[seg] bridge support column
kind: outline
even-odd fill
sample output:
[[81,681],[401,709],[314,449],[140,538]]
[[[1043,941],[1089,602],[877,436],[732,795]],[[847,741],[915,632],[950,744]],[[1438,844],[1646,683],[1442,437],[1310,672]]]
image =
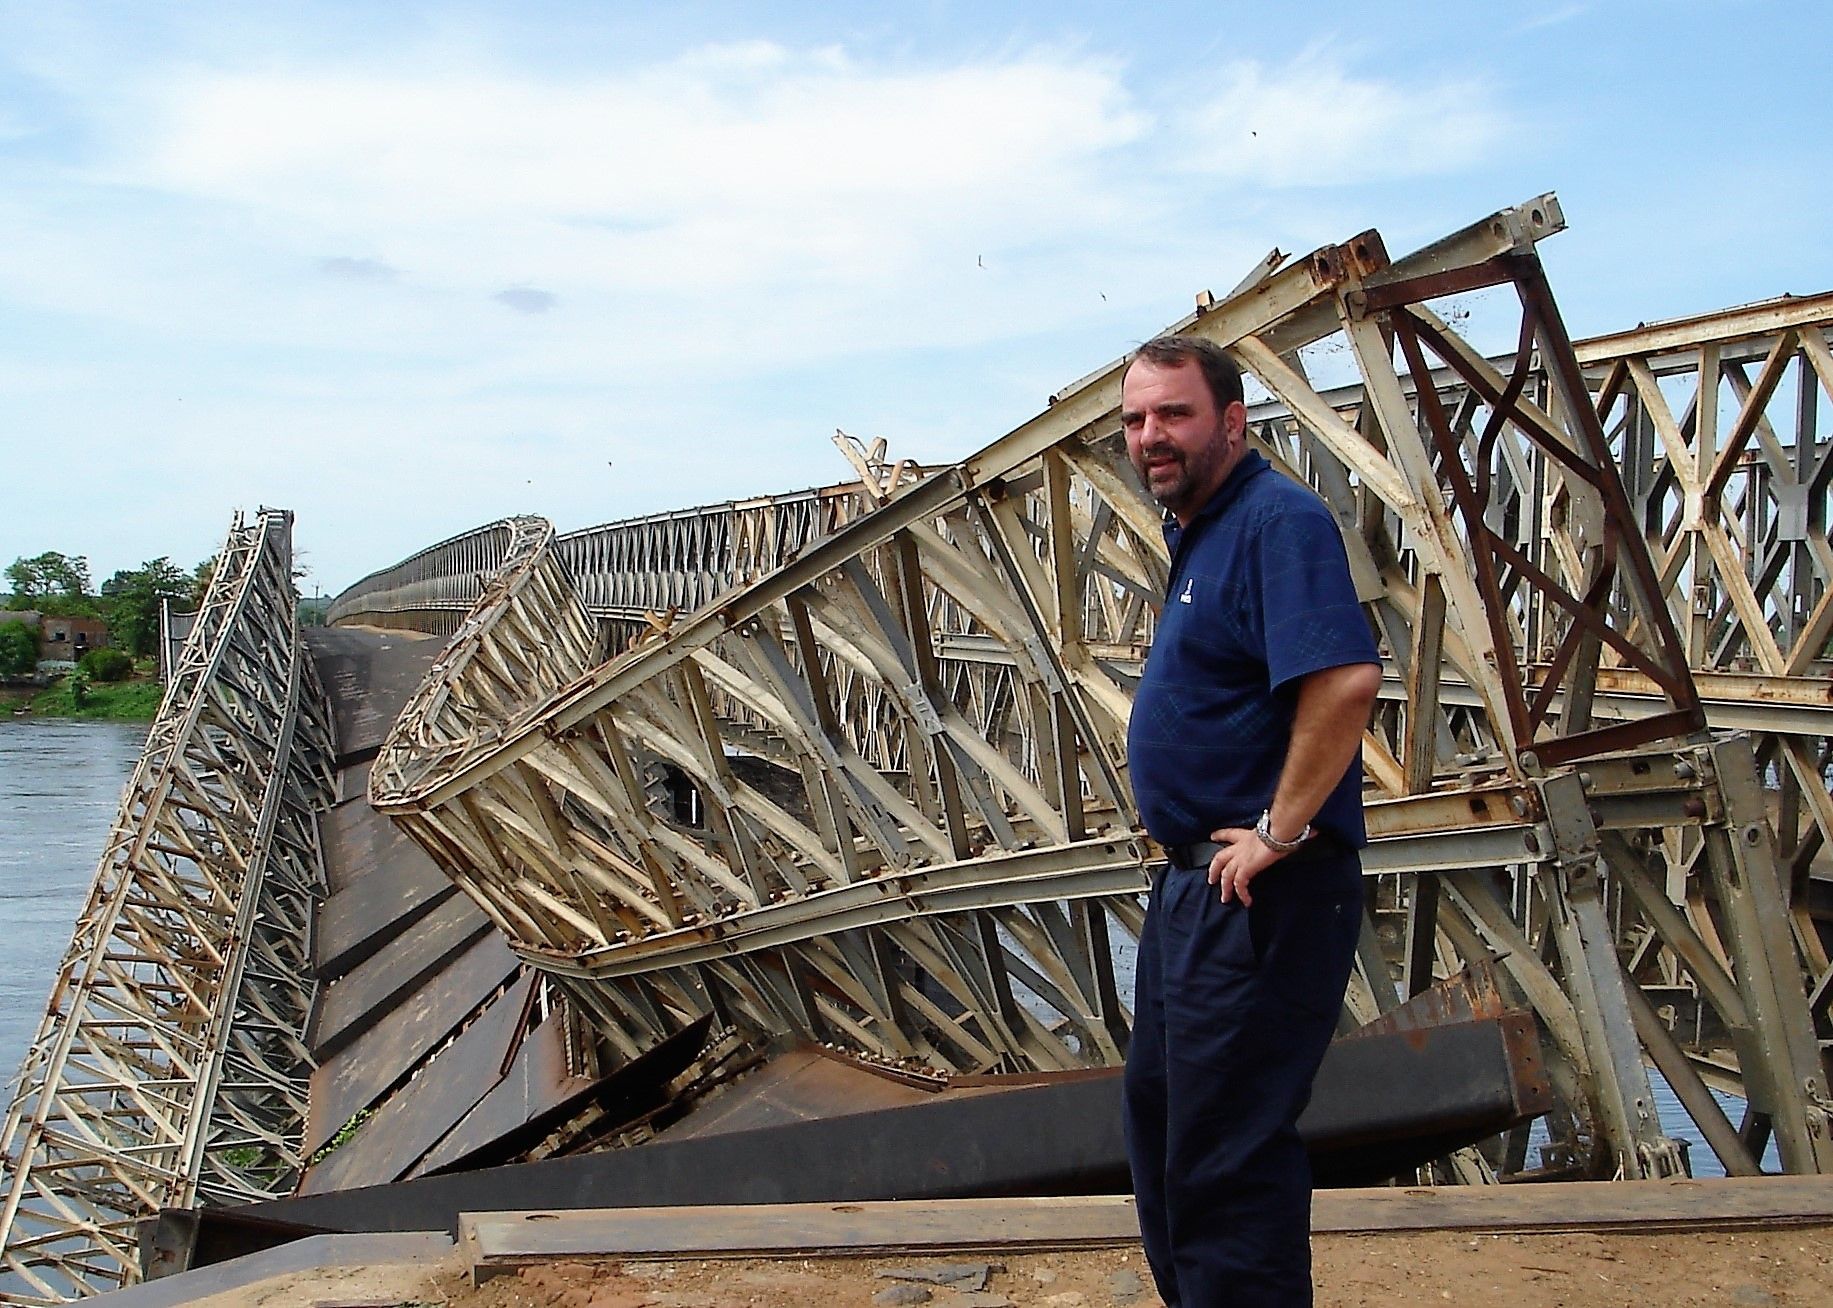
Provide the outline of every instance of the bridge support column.
[[1748,738],[1741,735],[1713,742],[1703,750],[1709,766],[1708,791],[1715,789],[1723,808],[1703,829],[1709,875],[1723,918],[1722,927],[1749,1022],[1738,1050],[1749,1106],[1770,1117],[1784,1168],[1791,1172],[1833,1171],[1833,1103],[1829,1103],[1827,1065],[1818,1043],[1799,972],[1787,900],[1764,796],[1757,779]]
[[1565,772],[1537,783],[1554,843],[1553,857],[1539,873],[1550,913],[1549,927],[1557,945],[1590,1067],[1593,1109],[1604,1140],[1616,1156],[1618,1170],[1629,1179],[1682,1175],[1686,1169],[1680,1145],[1663,1133],[1630,1008],[1623,971],[1603,902],[1598,832],[1578,773]]

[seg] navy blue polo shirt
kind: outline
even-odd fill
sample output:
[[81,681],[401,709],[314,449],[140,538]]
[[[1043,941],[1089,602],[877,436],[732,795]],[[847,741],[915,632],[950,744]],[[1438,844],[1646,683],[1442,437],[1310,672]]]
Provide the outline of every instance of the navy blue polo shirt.
[[[1316,494],[1274,470],[1260,454],[1250,449],[1185,530],[1168,521],[1166,535],[1172,557],[1169,589],[1131,716],[1128,743],[1131,779],[1144,826],[1161,845],[1203,842],[1220,826],[1250,826],[1271,803],[1288,747],[1300,678],[1336,666],[1381,661],[1367,620],[1357,600],[1337,522]],[[1355,847],[1367,844],[1361,802],[1362,773],[1359,754],[1312,822]]]

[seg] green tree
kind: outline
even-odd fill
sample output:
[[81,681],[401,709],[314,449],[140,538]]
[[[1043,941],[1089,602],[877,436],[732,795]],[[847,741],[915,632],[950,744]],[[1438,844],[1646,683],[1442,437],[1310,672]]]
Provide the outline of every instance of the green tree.
[[32,558],[19,557],[5,569],[5,574],[16,595],[27,600],[59,595],[72,599],[80,599],[89,594],[90,580],[87,556],[67,556],[55,551],[48,551]]
[[189,598],[190,608],[197,609],[202,607],[204,597],[214,576],[218,560],[216,555],[197,563],[193,571],[192,589]]
[[38,642],[36,634],[24,622],[11,621],[0,624],[0,676],[23,676],[35,670],[38,654]]
[[158,642],[162,601],[169,598],[183,600],[191,594],[192,578],[174,565],[167,556],[146,562],[140,569],[119,571],[102,584],[112,639],[133,657],[140,657],[152,652]]

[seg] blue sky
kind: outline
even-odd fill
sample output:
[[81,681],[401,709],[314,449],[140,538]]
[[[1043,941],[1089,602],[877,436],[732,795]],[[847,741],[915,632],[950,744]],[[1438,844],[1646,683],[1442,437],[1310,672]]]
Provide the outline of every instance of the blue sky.
[[292,507],[313,585],[332,591],[434,540],[514,512],[542,513],[564,530],[641,513],[844,480],[832,430],[888,439],[893,455],[952,462],[1032,415],[1049,394],[1185,312],[1199,289],[1225,290],[1272,245],[1298,253],[1374,225],[1397,254],[1505,205],[1556,189],[1572,229],[1542,247],[1570,328],[1577,336],[1833,284],[1824,65],[1833,19],[1825,2],[1283,4],[748,6],[0,3],[0,563],[47,549],[89,554],[96,579],[162,554],[186,567],[216,550],[235,508]]

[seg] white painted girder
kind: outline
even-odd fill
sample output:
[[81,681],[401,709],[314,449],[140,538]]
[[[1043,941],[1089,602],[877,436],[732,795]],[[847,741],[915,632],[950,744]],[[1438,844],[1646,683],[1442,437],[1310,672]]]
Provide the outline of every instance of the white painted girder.
[[306,943],[313,897],[323,892],[316,810],[328,801],[330,742],[326,707],[295,623],[289,514],[265,510],[256,522],[232,529],[123,800],[0,1134],[5,1176],[0,1222],[0,1303],[52,1303],[99,1294],[138,1278],[137,1223],[163,1206],[247,1202],[288,1192],[298,1172],[310,1058],[303,1036],[314,989]]

